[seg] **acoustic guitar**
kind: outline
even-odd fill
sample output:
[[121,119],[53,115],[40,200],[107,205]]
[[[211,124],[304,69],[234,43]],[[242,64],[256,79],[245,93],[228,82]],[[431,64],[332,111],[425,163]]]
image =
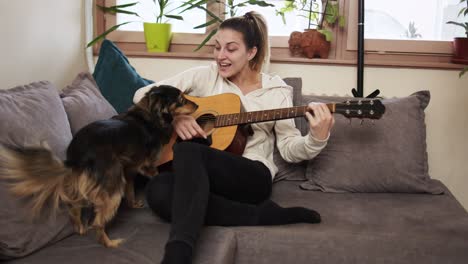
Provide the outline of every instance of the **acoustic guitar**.
[[[247,130],[238,128],[248,124],[262,122],[292,118],[304,116],[308,110],[306,106],[298,106],[287,108],[274,109],[248,112],[241,112],[241,101],[238,95],[231,93],[226,93],[207,97],[197,97],[185,95],[186,99],[190,100],[198,105],[198,109],[192,115],[209,136],[210,147],[235,153],[242,154],[249,134]],[[349,118],[358,118],[379,119],[385,113],[385,107],[380,100],[374,99],[364,99],[360,100],[351,100],[340,103],[328,103],[327,106],[332,113],[341,114]],[[170,141],[163,149],[156,165],[161,165],[172,160],[173,156],[172,148],[178,139],[178,135],[174,132]]]

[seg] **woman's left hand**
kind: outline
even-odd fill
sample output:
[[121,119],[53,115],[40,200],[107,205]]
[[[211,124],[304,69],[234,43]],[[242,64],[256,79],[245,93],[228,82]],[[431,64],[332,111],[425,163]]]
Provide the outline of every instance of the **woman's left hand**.
[[[305,113],[307,120],[308,118],[310,128],[310,132],[315,139],[319,140],[325,140],[328,138],[330,131],[333,126],[335,122],[334,118],[326,104],[320,103],[308,103],[308,110],[311,111]],[[313,114],[309,113],[312,112]]]

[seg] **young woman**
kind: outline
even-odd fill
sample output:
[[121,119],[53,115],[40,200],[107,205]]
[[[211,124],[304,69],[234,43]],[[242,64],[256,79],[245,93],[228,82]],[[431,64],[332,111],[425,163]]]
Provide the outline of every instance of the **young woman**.
[[[163,173],[152,179],[147,188],[147,201],[152,210],[164,219],[171,221],[171,229],[162,263],[191,263],[193,249],[203,224],[229,226],[275,225],[297,223],[320,223],[320,215],[315,211],[301,207],[283,208],[269,199],[272,191],[272,181],[277,170],[273,160],[273,149],[276,144],[283,158],[291,163],[314,158],[326,145],[334,119],[325,104],[308,104],[314,115],[306,114],[310,127],[310,133],[303,137],[295,127],[293,119],[252,124],[254,134],[248,138],[244,154],[240,156],[211,148],[203,144],[193,143],[190,139],[207,136],[192,116],[178,116],[173,122],[175,131],[183,141],[174,146],[173,172]],[[266,21],[257,12],[249,12],[242,16],[228,19],[221,24],[215,39],[214,64],[210,66],[193,68],[160,83],[174,86],[194,96],[207,96],[224,93],[234,93],[240,96],[243,108],[247,111],[252,111],[288,107],[292,107],[292,90],[277,76],[271,76],[260,72],[269,51]],[[133,100],[137,103],[151,86],[138,89]]]

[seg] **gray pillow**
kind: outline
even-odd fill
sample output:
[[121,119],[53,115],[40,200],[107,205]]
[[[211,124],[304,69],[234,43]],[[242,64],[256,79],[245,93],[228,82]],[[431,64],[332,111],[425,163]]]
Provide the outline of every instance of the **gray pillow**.
[[[0,90],[0,122],[1,126],[0,135],[0,143],[19,146],[30,145],[36,145],[45,140],[56,154],[63,158],[65,157],[66,148],[72,137],[69,124],[62,104],[57,89],[48,82],[37,82],[7,90]],[[74,231],[66,213],[60,214],[54,219],[40,219],[36,221],[32,221],[29,216],[29,212],[24,205],[22,200],[12,196],[7,189],[4,182],[0,180],[0,259],[6,259],[24,256],[65,237]]]
[[[356,119],[350,121],[343,116],[335,115],[336,123],[333,129],[327,147],[315,158],[307,163],[306,176],[309,180],[300,186],[305,189],[329,192],[388,192],[441,194],[443,190],[428,176],[428,164],[426,146],[425,110],[431,97],[429,91],[419,91],[407,97],[382,100],[387,109],[382,118],[373,122],[365,119],[361,126],[360,120]],[[349,98],[314,96],[305,96],[304,103],[312,101],[323,102],[342,102]]]
[[75,135],[77,131],[88,124],[98,120],[107,119],[117,114],[117,112],[103,96],[99,90],[95,81],[91,74],[87,72],[79,73],[72,84],[63,89],[61,95],[62,100],[71,128],[72,134]]
[[12,196],[8,190],[7,185],[4,181],[0,180],[0,260],[10,259],[22,257],[30,254],[42,248],[57,242],[74,233],[73,227],[69,219],[68,213],[63,211],[55,217],[43,217],[38,219],[32,220],[30,215],[30,211],[26,209],[26,203],[22,200]]
[[307,162],[291,163],[284,160],[279,152],[275,144],[273,155],[273,160],[278,169],[278,171],[275,176],[274,181],[275,182],[283,180],[296,181],[305,181],[306,179],[305,174]]
[[[302,78],[298,77],[290,77],[286,78],[282,78],[285,83],[293,88],[293,105],[296,106],[302,106]],[[301,119],[303,119],[303,117],[299,117],[294,119],[297,128],[301,130]]]
[[[273,155],[273,160],[278,169],[278,171],[274,179],[275,182],[282,180],[301,181],[306,181],[305,172],[306,164],[305,162],[295,163],[290,163],[284,160],[281,156],[275,144]],[[297,106],[302,103],[302,92],[301,94],[302,86],[302,79],[299,77],[291,77],[287,78],[284,78],[285,83],[293,88],[293,105]],[[298,127],[299,122],[301,118],[300,117],[295,119],[296,127]]]
[[54,152],[61,158],[65,158],[66,149],[72,138],[69,123],[57,89],[50,83],[46,81],[41,81],[5,90],[0,90],[0,123],[3,127],[0,131],[0,143],[16,145],[16,146],[35,145],[39,145],[42,141],[46,141]]

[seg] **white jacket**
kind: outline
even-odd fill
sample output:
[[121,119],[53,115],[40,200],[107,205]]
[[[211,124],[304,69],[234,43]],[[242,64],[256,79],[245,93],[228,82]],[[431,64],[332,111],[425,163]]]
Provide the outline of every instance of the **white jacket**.
[[[213,65],[196,67],[185,71],[173,77],[157,83],[157,85],[167,84],[178,88],[190,95],[202,97],[224,93],[236,93],[241,99],[242,105],[245,111],[253,111],[292,107],[292,88],[285,83],[279,76],[270,76],[266,74],[262,74],[262,89],[258,89],[244,95],[236,85],[228,80],[218,75],[217,64],[211,64]],[[300,131],[296,129],[293,118],[281,120],[252,124],[254,135],[248,138],[246,147],[243,156],[250,159],[260,161],[268,167],[273,178],[277,172],[279,170],[273,162],[273,155],[276,133],[276,143],[279,151],[284,160],[291,162],[298,162],[314,158],[326,145],[328,139],[322,141],[315,138],[309,134],[305,136],[301,136]],[[133,102],[137,103],[154,84],[141,88],[136,91]]]

